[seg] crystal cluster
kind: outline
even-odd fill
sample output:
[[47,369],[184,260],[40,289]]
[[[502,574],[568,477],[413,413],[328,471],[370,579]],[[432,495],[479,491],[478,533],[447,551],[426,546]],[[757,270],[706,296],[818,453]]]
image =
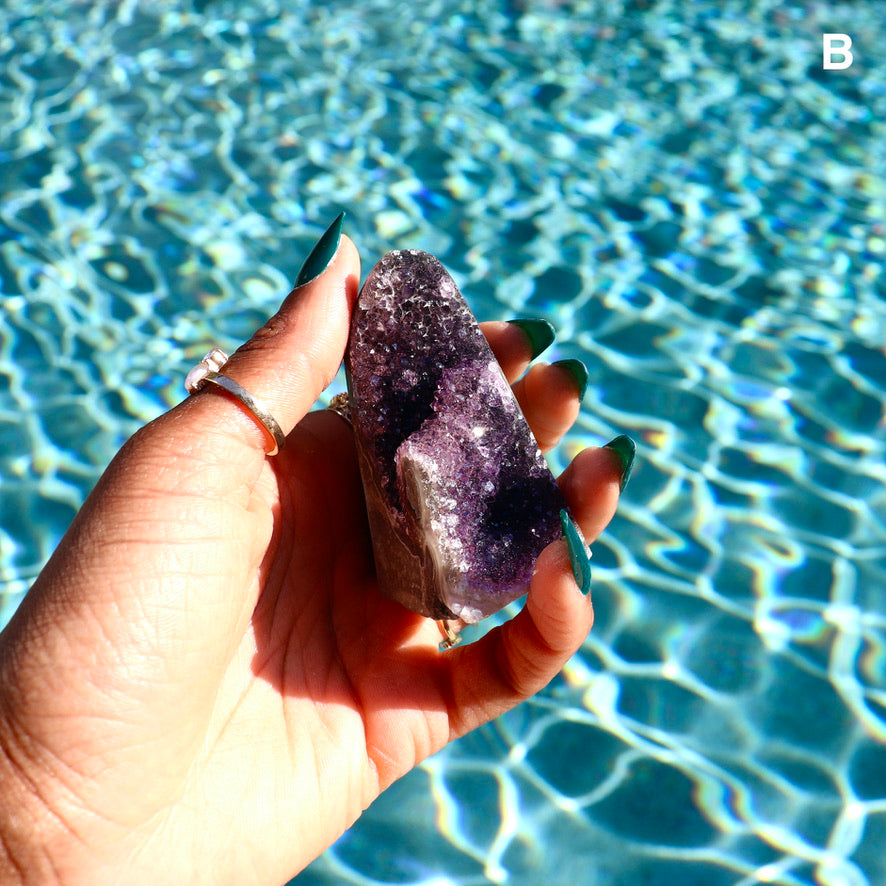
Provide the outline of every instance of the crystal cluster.
[[364,487],[380,590],[412,610],[433,618],[475,623],[526,592],[537,554],[561,534],[559,512],[566,504],[506,380],[465,300],[440,262],[431,255],[414,249],[387,253],[368,275],[354,312],[346,358],[351,415]]

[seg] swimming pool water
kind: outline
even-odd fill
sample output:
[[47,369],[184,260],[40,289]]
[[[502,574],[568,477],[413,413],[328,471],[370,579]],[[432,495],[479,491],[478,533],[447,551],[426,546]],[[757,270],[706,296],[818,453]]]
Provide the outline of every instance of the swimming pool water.
[[[576,451],[626,431],[639,442],[637,467],[612,525],[593,548],[595,628],[581,652],[546,692],[430,759],[389,791],[295,884],[587,884],[593,886],[746,886],[753,883],[851,885],[886,883],[886,301],[882,265],[886,249],[886,18],[877,4],[461,0],[338,2],[1,0],[0,5],[0,621],[7,619],[112,454],[134,429],[181,399],[185,372],[211,345],[236,346],[273,310],[318,234],[342,207],[367,269],[386,249],[419,246],[447,264],[480,319],[544,315],[558,328],[558,343],[544,358],[581,357],[591,378],[581,418],[552,460],[561,469]],[[820,69],[823,32],[850,33],[856,62],[843,72]]]

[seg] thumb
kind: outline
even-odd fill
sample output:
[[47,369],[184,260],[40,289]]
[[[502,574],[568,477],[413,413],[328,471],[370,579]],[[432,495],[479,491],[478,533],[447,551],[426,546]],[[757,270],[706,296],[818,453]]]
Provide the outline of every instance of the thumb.
[[[138,431],[124,446],[105,471],[16,615],[19,626],[29,621],[28,613],[39,608],[45,613],[30,624],[63,624],[69,617],[95,619],[94,611],[116,612],[135,625],[146,623],[144,610],[204,612],[192,599],[202,587],[233,606],[250,613],[254,599],[242,600],[242,586],[263,555],[270,529],[268,510],[251,507],[253,485],[268,467],[263,429],[239,401],[209,386]],[[347,340],[351,309],[356,298],[360,263],[354,243],[342,235],[340,217],[320,240],[305,265],[319,271],[287,296],[276,315],[230,359],[222,371],[261,400],[287,434],[308,410],[341,363]],[[207,647],[231,632],[231,623],[216,618],[213,631],[202,631]],[[163,614],[154,620],[174,636],[169,618]],[[217,592],[217,583],[225,583],[226,593]]]
[[347,341],[351,311],[357,295],[360,268],[359,257],[352,241],[341,233],[340,215],[320,239],[305,263],[306,269],[316,262],[328,262],[318,275],[292,290],[274,316],[231,356],[223,372],[236,379],[243,387],[261,397],[286,434],[301,420],[338,371]]
[[[48,748],[58,722],[72,723],[81,715],[106,729],[115,719],[169,736],[202,699],[214,700],[219,674],[232,655],[258,596],[256,575],[270,535],[270,507],[256,507],[250,491],[262,473],[269,475],[264,433],[252,415],[224,392],[201,391],[137,432],[112,461],[4,633],[5,649],[28,650],[28,655],[0,655],[0,687],[16,684],[21,698],[32,699],[46,726]],[[339,219],[325,248],[326,268],[290,293],[275,316],[227,362],[223,371],[264,403],[287,434],[300,419],[338,369],[344,352],[359,275],[359,259],[352,241],[340,235]],[[133,752],[147,743],[135,741]]]
[[[360,269],[359,257],[352,241],[341,233],[340,215],[319,240],[304,266],[309,271],[322,265],[317,275],[292,290],[275,315],[232,355],[221,371],[259,400],[276,420],[284,434],[288,434],[308,411],[339,370],[347,341],[351,311],[357,295]],[[263,454],[266,436],[256,420],[240,402],[211,385],[205,385],[199,396],[189,398],[170,414],[178,430],[189,435],[198,429],[202,448],[206,448],[206,436],[215,430],[236,437],[250,453]]]

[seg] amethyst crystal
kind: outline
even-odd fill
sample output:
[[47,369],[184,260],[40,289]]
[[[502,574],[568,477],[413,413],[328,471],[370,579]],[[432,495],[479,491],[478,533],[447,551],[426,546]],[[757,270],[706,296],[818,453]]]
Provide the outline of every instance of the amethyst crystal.
[[379,585],[383,592],[410,609],[429,617],[476,622],[526,592],[538,553],[561,535],[559,512],[566,504],[503,374],[471,312],[448,273],[435,257],[418,249],[390,252],[370,272],[355,307],[346,358],[351,413],[365,493]]

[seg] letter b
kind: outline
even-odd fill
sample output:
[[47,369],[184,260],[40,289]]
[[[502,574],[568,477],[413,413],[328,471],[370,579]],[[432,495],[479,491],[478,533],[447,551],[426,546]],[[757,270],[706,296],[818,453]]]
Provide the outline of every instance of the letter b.
[[[847,34],[835,33],[823,33],[823,69],[830,70],[841,70],[850,67],[853,62],[853,55],[850,50],[852,43],[851,37]],[[834,55],[843,57],[841,61],[834,61]]]

